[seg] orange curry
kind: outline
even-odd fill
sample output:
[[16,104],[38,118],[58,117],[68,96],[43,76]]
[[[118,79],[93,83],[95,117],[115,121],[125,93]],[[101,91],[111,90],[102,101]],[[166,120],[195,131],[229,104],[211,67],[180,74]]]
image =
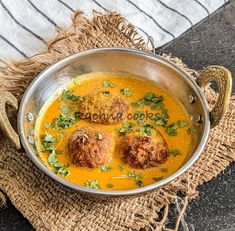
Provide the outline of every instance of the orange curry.
[[[181,167],[186,160],[190,149],[191,139],[189,116],[181,103],[168,92],[157,85],[152,81],[128,74],[110,73],[94,73],[76,77],[73,82],[68,84],[65,89],[50,100],[48,102],[41,111],[37,121],[36,132],[35,137],[40,158],[53,171],[60,176],[73,183],[95,189],[112,190],[123,190],[136,188],[151,184],[161,180],[172,174]],[[140,135],[151,136],[151,130],[154,129],[162,136],[167,145],[170,154],[164,163],[157,166],[144,169],[136,169],[123,162],[121,151],[120,149],[123,138],[129,132],[132,125],[144,123],[151,124],[152,129],[145,128],[141,130]],[[78,166],[72,163],[67,147],[68,139],[73,132],[82,127],[86,126],[95,127],[96,131],[100,129],[111,135],[114,148],[112,155],[108,163],[100,167],[92,168]],[[92,94],[96,89],[106,94],[111,93],[125,102],[128,106],[128,118],[115,124],[101,124],[92,122],[81,118],[76,114],[77,106],[76,102],[82,100],[83,95]],[[148,103],[153,97],[157,98],[156,103],[150,107]],[[156,115],[151,118],[147,118],[149,113]],[[144,117],[138,118],[132,115],[145,115]]]

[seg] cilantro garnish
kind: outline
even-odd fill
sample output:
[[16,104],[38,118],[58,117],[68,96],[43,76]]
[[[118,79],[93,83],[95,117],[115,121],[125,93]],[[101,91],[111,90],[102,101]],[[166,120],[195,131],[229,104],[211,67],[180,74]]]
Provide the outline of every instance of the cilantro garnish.
[[105,87],[109,87],[113,88],[117,85],[116,84],[109,81],[103,81],[103,86]]
[[101,171],[104,172],[112,170],[114,168],[112,166],[104,165],[100,167]]
[[127,97],[131,97],[132,95],[132,91],[128,88],[123,88],[125,89],[121,89],[120,91],[123,95]]
[[88,180],[85,182],[85,186],[92,189],[100,189],[99,183],[98,180]]
[[126,133],[130,133],[133,129],[135,125],[132,123],[126,123],[124,125],[123,123],[122,129],[121,127],[118,131],[120,136],[121,135],[125,135]]
[[155,181],[158,182],[162,180],[163,180],[164,177],[162,175],[161,177],[151,178]]
[[67,90],[63,90],[62,95],[62,97],[61,95],[63,101],[67,101],[69,100],[74,102],[80,100],[78,101],[83,101],[83,97],[79,96],[73,95],[71,91]]
[[170,152],[171,155],[175,157],[176,156],[180,154],[180,150],[178,149],[172,149]]
[[177,134],[177,129],[180,128],[184,127],[188,125],[188,122],[186,121],[179,121],[175,124],[176,123],[169,124],[171,125],[166,126],[166,131],[168,135],[172,136],[176,136]]
[[106,184],[107,188],[112,188],[113,186],[113,184],[107,184],[107,186]]

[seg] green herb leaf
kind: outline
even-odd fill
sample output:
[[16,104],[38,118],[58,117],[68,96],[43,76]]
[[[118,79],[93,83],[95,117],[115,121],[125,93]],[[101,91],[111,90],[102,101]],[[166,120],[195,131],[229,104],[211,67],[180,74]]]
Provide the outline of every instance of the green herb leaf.
[[132,103],[132,106],[138,107],[140,106],[144,106],[144,105],[148,106],[153,110],[158,110],[162,108],[163,108],[164,104],[163,103],[163,98],[162,96],[158,97],[152,92],[148,92],[144,97],[145,98],[142,98],[137,101]]
[[150,108],[153,110],[158,110],[162,108],[163,106],[163,101],[153,104],[151,104]]
[[177,133],[176,129],[184,127],[188,125],[188,122],[186,121],[177,121],[177,124],[173,123],[167,126],[166,129],[167,134],[171,136],[176,136],[177,134]]
[[123,95],[127,97],[131,97],[132,95],[132,91],[128,88],[123,88],[125,89],[121,89],[120,91]]
[[127,173],[127,177],[130,178],[134,179],[135,182],[138,186],[143,187],[144,185],[141,179],[142,177],[142,175],[141,174],[137,174],[132,170]]
[[106,90],[102,91],[102,93],[106,96],[110,95],[110,91]]
[[60,150],[55,150],[55,153],[59,155],[61,155],[63,152]]
[[153,92],[150,92],[146,93],[147,94],[143,97],[147,100],[150,101],[153,99],[151,98],[155,98],[155,94]]
[[125,135],[126,133],[130,133],[133,129],[135,125],[132,123],[127,123],[123,124],[123,127],[118,130],[120,136],[121,135]]
[[85,182],[85,186],[92,189],[100,189],[99,183],[98,180],[88,180]]
[[168,135],[172,136],[176,136],[177,134],[177,133],[176,129],[180,127],[179,126],[173,123],[174,124],[171,124],[166,127],[166,131]]
[[49,134],[47,134],[43,136],[41,142],[41,147],[43,152],[48,151],[48,152],[52,152],[54,149],[54,143],[56,142],[56,138],[53,137]]
[[104,172],[112,170],[114,168],[111,166],[104,165],[100,167],[101,171]]
[[69,166],[69,164],[65,165],[63,165],[63,166],[57,169],[55,169],[55,173],[59,174],[64,177],[68,176],[70,173],[67,169]]
[[74,102],[80,100],[78,101],[83,101],[83,97],[79,96],[77,96],[73,95],[71,91],[67,90],[63,90],[62,95],[62,99],[63,101],[67,101],[69,100]]
[[144,106],[146,101],[144,100],[146,99],[140,99],[140,100],[133,102],[132,101],[132,106],[136,107],[140,107]]
[[59,107],[59,108],[62,112],[63,114],[67,114],[72,112],[72,110],[67,106],[62,105],[62,106]]
[[117,85],[116,84],[109,81],[103,81],[103,86],[105,87],[109,87],[113,88]]
[[162,180],[163,180],[164,177],[162,175],[161,177],[151,178],[155,181],[158,182]]
[[118,168],[121,172],[124,168],[124,166],[123,165],[119,165]]
[[159,169],[162,170],[160,171],[164,173],[168,172],[168,169],[163,167],[164,168]]
[[55,152],[53,150],[52,154],[51,152],[48,158],[48,163],[52,166],[54,167],[54,172],[57,174],[59,174],[64,177],[68,176],[70,172],[66,169],[69,167],[69,164],[64,165],[60,163],[56,156]]
[[78,76],[73,79],[73,83],[76,85],[81,85],[81,78],[82,77]]
[[113,184],[107,184],[107,186],[106,184],[107,188],[112,188],[113,186]]
[[172,149],[170,152],[171,155],[175,157],[176,156],[180,154],[180,150],[178,149]]
[[98,134],[98,140],[102,141],[101,140],[103,139],[103,135],[100,131]]
[[141,174],[137,174],[132,170],[128,172],[127,175],[130,179],[131,178],[138,180],[142,178],[142,175]]
[[187,126],[189,123],[186,121],[178,121],[178,126],[181,128]]
[[52,166],[58,168],[62,167],[62,165],[58,160],[56,157],[55,151],[54,151],[52,152],[51,152],[48,158],[48,163]]
[[154,133],[153,132],[150,128],[146,127],[142,127],[139,129],[140,131],[141,132],[145,135],[150,136]]
[[48,129],[51,125],[51,123],[49,122],[47,122],[44,124],[44,128]]
[[187,132],[190,136],[192,133],[192,128],[188,128],[187,131]]
[[144,183],[140,180],[135,180],[136,184],[141,187],[144,187]]
[[74,116],[69,116],[65,114],[61,114],[61,115],[55,118],[53,122],[52,126],[55,130],[58,127],[60,127],[64,129],[69,128],[76,122],[76,120]]

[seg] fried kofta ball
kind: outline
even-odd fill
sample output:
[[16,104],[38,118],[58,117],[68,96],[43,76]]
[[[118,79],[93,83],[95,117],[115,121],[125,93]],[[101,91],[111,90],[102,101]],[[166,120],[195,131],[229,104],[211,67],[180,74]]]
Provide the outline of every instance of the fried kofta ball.
[[98,123],[103,124],[114,124],[118,123],[126,118],[128,111],[128,107],[126,103],[121,99],[112,95],[109,91],[96,91],[92,94],[91,94],[84,96],[83,101],[78,105],[79,109],[79,112],[82,114],[83,118],[89,120],[89,121]]
[[163,139],[160,134],[157,133],[151,136],[152,137],[146,136],[141,136],[138,134],[134,133],[126,136],[123,141],[122,146],[123,157],[123,161],[131,166],[131,167],[136,168],[144,169],[152,167],[155,167],[165,162],[169,154],[168,155],[168,150]]
[[81,166],[85,167],[94,168],[108,163],[111,158],[112,153],[114,148],[112,137],[108,133],[101,131],[95,129],[90,127],[83,127],[72,133],[68,140],[68,152],[71,158],[72,163],[76,164],[77,166]]

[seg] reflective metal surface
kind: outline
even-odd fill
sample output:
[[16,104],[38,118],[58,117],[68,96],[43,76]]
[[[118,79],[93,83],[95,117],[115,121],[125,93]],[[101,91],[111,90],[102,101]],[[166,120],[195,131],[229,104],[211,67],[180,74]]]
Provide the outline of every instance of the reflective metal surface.
[[[210,128],[209,115],[207,103],[200,89],[194,81],[181,69],[174,64],[166,60],[162,57],[154,54],[134,49],[114,48],[100,48],[77,53],[66,58],[49,67],[44,71],[34,80],[25,93],[21,103],[18,115],[18,129],[22,144],[29,156],[40,169],[55,180],[68,187],[85,193],[89,193],[93,195],[106,196],[116,196],[133,195],[150,191],[170,182],[183,173],[196,161],[206,144]],[[152,80],[167,90],[181,101],[189,114],[192,121],[192,143],[190,153],[187,160],[182,167],[170,176],[159,182],[139,188],[128,190],[115,191],[101,190],[96,190],[88,188],[71,183],[55,174],[45,166],[45,165],[40,159],[34,146],[30,142],[29,128],[35,128],[36,117],[39,115],[40,110],[51,96],[77,75],[78,75],[92,72],[126,72],[144,77]],[[32,113],[35,118],[31,121],[26,121],[28,113]],[[200,116],[200,122],[197,121]]]

